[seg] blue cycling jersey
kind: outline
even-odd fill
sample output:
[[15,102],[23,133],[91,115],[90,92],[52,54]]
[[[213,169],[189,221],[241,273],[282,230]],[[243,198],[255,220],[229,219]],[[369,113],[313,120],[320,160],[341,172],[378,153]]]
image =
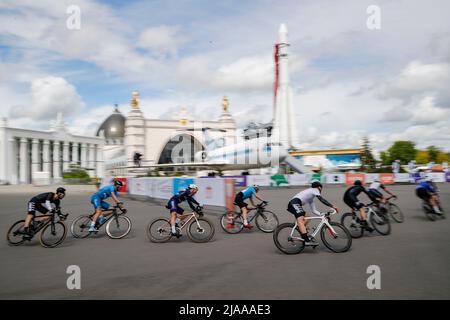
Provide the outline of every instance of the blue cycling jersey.
[[428,182],[424,181],[426,182],[421,182],[416,188],[416,189],[420,188],[424,188],[433,193],[437,192],[436,191],[435,187],[429,182]]
[[254,195],[252,194],[256,194],[256,189],[253,187],[249,187],[241,191],[243,194],[243,200],[251,198]]
[[114,185],[109,185],[102,188],[95,193],[94,193],[92,197],[95,197],[100,199],[103,200],[110,197],[113,192],[116,196],[118,196],[118,192],[115,189]]

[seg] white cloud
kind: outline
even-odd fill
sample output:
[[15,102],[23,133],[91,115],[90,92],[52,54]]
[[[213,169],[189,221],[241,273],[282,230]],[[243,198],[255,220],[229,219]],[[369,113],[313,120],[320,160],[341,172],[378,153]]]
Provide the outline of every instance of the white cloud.
[[138,39],[137,44],[138,47],[148,49],[154,50],[157,54],[162,55],[171,54],[169,55],[175,56],[180,46],[187,41],[178,34],[180,28],[177,26],[172,26],[162,25],[155,27],[147,28],[143,30]]
[[77,92],[76,88],[61,77],[48,76],[46,77],[37,79],[32,82],[31,87],[31,103],[23,106],[14,106],[9,109],[9,115],[13,118],[28,118],[38,120],[44,120],[53,118],[58,112],[62,112],[65,117],[69,117],[75,115],[81,111],[85,105],[82,99]]

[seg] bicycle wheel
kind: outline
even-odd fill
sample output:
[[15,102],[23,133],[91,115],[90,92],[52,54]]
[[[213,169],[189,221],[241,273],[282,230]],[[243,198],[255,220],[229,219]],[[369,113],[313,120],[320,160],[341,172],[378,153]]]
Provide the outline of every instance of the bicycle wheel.
[[422,206],[424,211],[426,215],[429,220],[434,221],[436,220],[438,216],[437,215],[434,211],[431,206],[425,203]]
[[264,232],[269,233],[273,232],[277,227],[279,223],[277,216],[272,212],[267,210],[264,210],[258,214],[255,220],[255,222],[257,226],[260,230]]
[[339,253],[348,251],[350,249],[352,242],[352,237],[350,233],[342,224],[335,222],[329,221],[330,224],[333,229],[332,231],[327,225],[323,225],[321,229],[321,237],[322,241],[327,248],[334,252]]
[[48,248],[52,248],[57,246],[63,242],[66,237],[67,231],[66,225],[62,221],[58,221],[53,224],[49,223],[44,227],[40,235],[40,241],[42,246]]
[[350,233],[352,238],[359,238],[363,236],[364,232],[364,228],[362,228],[359,222],[358,222],[356,214],[354,214],[350,212],[343,214],[341,218],[341,223]]
[[298,254],[303,250],[305,246],[304,242],[301,238],[300,232],[297,227],[293,232],[294,225],[296,224],[292,223],[283,223],[276,228],[273,234],[273,240],[277,248],[282,252],[286,254]]
[[238,213],[234,212],[228,212],[224,214],[223,214],[220,220],[222,229],[226,232],[231,234],[235,234],[241,232],[243,228],[243,220],[242,216]]
[[106,227],[106,232],[110,238],[115,239],[120,239],[128,235],[130,231],[132,226],[132,222],[131,221],[127,216],[122,215],[118,215],[113,217],[107,222]]
[[22,220],[15,222],[9,229],[7,233],[7,240],[10,245],[16,246],[20,245],[25,242],[24,241],[22,231],[23,233],[24,224],[25,220]]
[[75,238],[85,238],[89,236],[90,235],[89,231],[90,225],[92,221],[90,216],[89,215],[85,215],[77,218],[73,221],[71,225],[70,230],[72,234]]
[[400,223],[404,222],[404,214],[396,204],[389,203],[389,213],[390,215],[393,219],[395,221],[398,223]]
[[370,216],[369,220],[372,225],[376,231],[382,235],[389,235],[391,232],[391,226],[390,221],[386,214],[381,213],[374,211],[373,212]]
[[169,221],[165,218],[157,218],[153,220],[148,224],[146,231],[148,239],[153,242],[160,243],[167,242],[172,237],[171,232],[171,226]]
[[214,237],[215,230],[214,225],[207,219],[202,217],[197,219],[197,221],[193,220],[187,227],[187,234],[191,241],[198,243],[202,243],[210,241]]

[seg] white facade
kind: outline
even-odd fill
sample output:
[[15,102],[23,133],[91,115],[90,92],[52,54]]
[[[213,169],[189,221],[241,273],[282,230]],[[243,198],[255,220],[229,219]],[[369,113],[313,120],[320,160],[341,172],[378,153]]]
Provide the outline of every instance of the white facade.
[[[231,144],[236,142],[236,125],[231,115],[228,111],[228,101],[224,98],[223,110],[218,120],[201,121],[201,120],[192,121],[186,111],[183,109],[178,118],[173,120],[155,119],[146,119],[140,109],[138,104],[134,106],[127,116],[125,124],[125,139],[126,157],[129,163],[132,163],[133,156],[135,152],[143,153],[143,165],[149,165],[161,163],[166,163],[164,157],[164,153],[171,141],[176,142],[185,142],[189,145],[193,145],[192,149],[193,153],[200,151],[206,147],[205,136],[202,129],[209,128],[208,134],[214,139],[221,138],[225,140],[225,144]],[[171,158],[171,162],[191,162],[194,154],[185,154],[183,159]],[[183,139],[188,139],[191,141],[181,140]]]
[[0,121],[0,183],[23,184],[38,183],[38,180],[47,180],[48,183],[61,181],[63,174],[68,168],[70,164],[78,164],[87,170],[91,177],[98,176],[103,176],[103,155],[104,139],[100,137],[75,135],[69,133],[59,115],[56,126],[47,131],[41,131],[9,127],[6,117]]

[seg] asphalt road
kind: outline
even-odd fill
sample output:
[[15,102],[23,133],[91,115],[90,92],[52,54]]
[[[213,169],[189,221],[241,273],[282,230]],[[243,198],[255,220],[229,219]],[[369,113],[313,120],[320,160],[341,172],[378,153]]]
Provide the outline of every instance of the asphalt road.
[[[272,235],[253,230],[234,235],[226,234],[219,226],[217,215],[206,215],[215,222],[216,233],[212,242],[204,244],[192,243],[186,236],[161,244],[150,243],[145,236],[145,227],[154,216],[168,215],[164,208],[148,201],[124,200],[134,225],[129,237],[119,240],[112,240],[102,231],[94,238],[74,239],[69,231],[66,241],[55,249],[42,248],[37,239],[18,247],[11,247],[6,242],[6,231],[13,222],[24,217],[28,198],[44,189],[13,187],[0,187],[0,226],[4,239],[0,244],[0,299],[234,299],[450,299],[450,218],[433,222],[427,220],[413,191],[414,186],[395,186],[391,188],[399,195],[398,203],[406,215],[406,221],[402,224],[393,223],[392,235],[386,236],[374,234],[354,240],[350,252],[338,254],[330,252],[322,245],[315,250],[307,248],[299,255],[283,255],[273,244]],[[62,204],[69,214],[68,225],[79,215],[90,211],[89,197],[91,188],[68,188],[70,192]],[[285,211],[286,203],[299,189],[263,190],[262,194],[270,203],[271,210],[277,212],[281,222],[290,221],[294,218]],[[81,290],[69,290],[66,285],[68,265],[78,265],[81,269]],[[367,267],[375,264],[381,269],[381,290],[368,290],[367,285]],[[345,209],[341,199],[345,187],[326,187],[323,196]],[[440,185],[443,205],[450,211],[450,185]]]

